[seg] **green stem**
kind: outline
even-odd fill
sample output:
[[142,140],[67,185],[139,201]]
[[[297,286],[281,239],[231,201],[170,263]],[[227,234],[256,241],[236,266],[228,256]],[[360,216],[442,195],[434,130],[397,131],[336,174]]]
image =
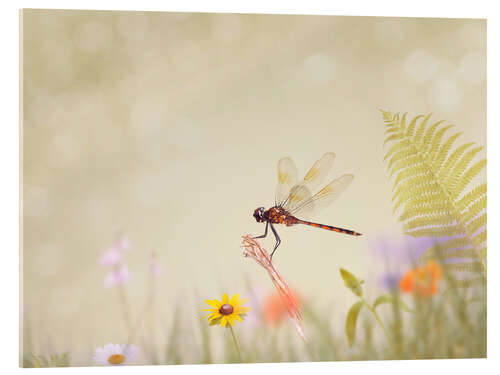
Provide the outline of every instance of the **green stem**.
[[240,362],[243,362],[241,354],[237,341],[236,337],[234,333],[233,326],[232,328],[231,324],[228,324],[228,325],[230,329],[234,345],[238,354],[238,355]]
[[373,309],[371,305],[368,304],[364,298],[361,298],[364,304],[372,313],[373,314],[383,330],[384,333],[390,345],[392,345],[392,341],[390,337],[386,328],[377,312]]

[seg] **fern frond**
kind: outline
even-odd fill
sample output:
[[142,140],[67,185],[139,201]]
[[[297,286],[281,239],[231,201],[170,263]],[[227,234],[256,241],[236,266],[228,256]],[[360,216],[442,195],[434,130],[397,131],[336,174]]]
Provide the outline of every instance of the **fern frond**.
[[420,158],[418,154],[414,154],[412,155],[407,157],[396,162],[393,168],[389,172],[390,178],[397,172],[400,170],[416,164],[421,163]]
[[483,269],[480,262],[468,262],[466,263],[456,263],[446,264],[442,266],[448,271],[467,272],[479,272]]
[[405,140],[401,140],[403,141],[398,142],[391,147],[384,157],[384,161],[392,155],[397,152],[401,150],[405,150],[407,149],[409,145],[409,141]]
[[407,138],[409,138],[413,137],[415,128],[418,120],[423,117],[425,117],[422,115],[418,115],[420,116],[416,116],[411,122],[406,133]]
[[424,262],[430,259],[434,259],[442,261],[450,259],[459,259],[464,258],[477,259],[477,252],[473,249],[458,249],[460,250],[442,251],[442,250],[437,254],[425,252],[420,256],[420,261]]
[[393,211],[396,212],[399,207],[404,203],[408,202],[412,197],[419,196],[425,196],[428,202],[431,200],[435,200],[441,198],[442,192],[440,186],[431,182],[419,185],[409,188],[398,196],[398,198],[395,203]]
[[428,208],[433,206],[437,203],[438,199],[432,199],[435,198],[442,198],[442,192],[440,192],[436,194],[427,194],[420,196],[415,197],[411,197],[406,203],[404,207],[404,210],[408,209],[423,208]]
[[471,278],[460,280],[455,280],[454,284],[455,283],[457,287],[464,288],[469,288],[480,285],[484,285],[486,283],[486,279],[483,277],[477,277],[475,278]]
[[422,138],[428,121],[431,116],[431,114],[426,115],[418,127],[413,140],[414,144],[418,144],[420,143]]
[[482,159],[476,163],[460,176],[457,183],[456,183],[452,192],[451,193],[451,197],[455,199],[462,193],[465,188],[472,180],[476,176],[486,167],[486,159]]
[[427,154],[434,138],[435,131],[437,130],[439,125],[440,125],[445,121],[439,121],[430,126],[425,133],[421,145],[422,152]]
[[419,185],[429,181],[432,176],[430,173],[425,173],[417,175],[411,177],[407,179],[398,186],[397,189],[393,189],[394,195],[392,201],[393,201],[405,190],[415,185]]
[[484,208],[486,208],[486,204],[487,184],[483,183],[470,191],[469,193],[465,194],[463,198],[459,200],[456,204],[457,209],[462,212],[468,207],[475,201],[485,199],[484,205],[485,203]]
[[447,133],[454,125],[445,125],[444,121],[430,122],[431,114],[415,116],[406,127],[406,114],[400,118],[399,114],[393,115],[389,112],[382,112],[387,129],[384,145],[391,145],[383,160],[388,162],[388,173],[393,182],[393,200],[394,211],[403,210],[398,219],[402,222],[405,233],[415,237],[461,237],[441,242],[423,253],[427,257],[439,249],[445,248],[446,259],[461,258],[475,258],[480,268],[469,266],[465,263],[454,263],[453,267],[460,269],[480,269],[486,273],[485,258],[481,253],[486,237],[486,193],[486,183],[469,191],[465,191],[472,181],[486,166],[486,158],[475,162],[472,161],[483,148],[471,142],[454,146],[461,132],[455,133],[445,139]]
[[443,126],[436,134],[433,138],[430,147],[427,158],[427,161],[432,161],[436,157],[436,153],[437,153],[441,144],[441,141],[445,134],[449,129],[453,127],[453,125],[449,125],[447,126]]
[[467,228],[470,233],[474,233],[478,230],[486,225],[487,219],[487,213],[485,212],[480,216],[473,220],[468,224],[467,223]]
[[446,158],[450,151],[453,145],[459,136],[463,134],[462,132],[458,132],[448,138],[448,139],[439,149],[431,164],[431,168],[434,170],[438,170],[438,169],[442,164]]
[[482,259],[486,259],[487,253],[487,248],[485,247],[483,248],[481,248],[479,252],[480,254],[480,258]]
[[405,232],[405,234],[415,237],[434,237],[455,236],[459,236],[464,234],[464,230],[455,225],[450,226],[446,227],[441,226],[431,227],[410,231]]
[[446,179],[445,178],[443,184],[449,191],[453,191],[455,188],[462,175],[474,157],[478,152],[482,150],[482,147],[477,147],[470,150],[461,158],[459,162],[457,162],[453,169]]
[[406,231],[423,227],[435,225],[439,225],[443,226],[452,224],[456,221],[453,216],[444,214],[432,215],[418,217],[414,219],[410,220],[403,225],[403,229]]
[[467,223],[474,218],[481,212],[486,208],[486,200],[487,200],[486,196],[483,196],[483,197],[476,201],[472,204],[469,207],[463,214],[463,219],[465,223]]
[[440,169],[436,168],[438,171],[438,178],[444,181],[448,178],[457,162],[462,156],[468,148],[472,147],[475,143],[471,142],[463,145],[459,147],[448,157],[446,161]]
[[416,175],[425,173],[426,171],[426,166],[421,164],[417,165],[411,166],[406,169],[398,174],[393,186],[393,189],[397,187],[400,182],[405,180],[406,179]]
[[475,247],[478,248],[487,240],[487,235],[486,228],[485,230],[479,233],[473,237],[473,242]]
[[382,114],[384,121],[392,121],[392,113],[389,111],[384,110],[380,109],[380,111]]
[[406,148],[393,154],[388,164],[388,170],[390,170],[393,164],[398,161],[405,158],[416,154],[416,151],[414,150],[408,150],[408,148]]
[[395,140],[399,140],[403,139],[404,135],[404,134],[400,132],[397,132],[391,135],[385,140],[384,145],[384,147],[386,143]]
[[435,258],[439,259],[440,254],[454,250],[458,249],[461,250],[467,248],[471,246],[470,240],[462,237],[463,238],[455,238],[443,241],[436,244],[427,249],[421,256],[421,261],[425,260],[423,259]]
[[435,205],[425,206],[409,209],[405,208],[404,213],[399,216],[398,221],[404,221],[412,217],[415,217],[419,215],[437,214],[438,212],[445,213],[451,215],[452,213],[447,204],[439,203]]

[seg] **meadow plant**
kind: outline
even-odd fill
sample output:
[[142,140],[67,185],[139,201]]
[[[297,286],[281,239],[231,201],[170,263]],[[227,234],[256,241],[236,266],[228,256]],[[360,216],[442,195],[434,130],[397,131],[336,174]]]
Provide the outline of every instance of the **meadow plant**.
[[300,336],[303,340],[307,341],[302,323],[302,317],[299,308],[299,303],[286,282],[274,265],[269,254],[260,244],[257,240],[250,235],[246,235],[241,238],[243,238],[243,256],[252,258],[267,271],[276,289],[288,311],[291,320]]

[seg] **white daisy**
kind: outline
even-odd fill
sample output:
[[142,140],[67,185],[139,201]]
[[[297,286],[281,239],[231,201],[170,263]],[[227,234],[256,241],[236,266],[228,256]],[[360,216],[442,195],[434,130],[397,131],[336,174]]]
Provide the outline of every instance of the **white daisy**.
[[93,358],[94,362],[99,365],[110,366],[121,365],[125,365],[129,364],[135,360],[137,356],[139,351],[139,347],[133,345],[119,344],[115,344],[109,343],[102,347],[97,347],[95,355]]

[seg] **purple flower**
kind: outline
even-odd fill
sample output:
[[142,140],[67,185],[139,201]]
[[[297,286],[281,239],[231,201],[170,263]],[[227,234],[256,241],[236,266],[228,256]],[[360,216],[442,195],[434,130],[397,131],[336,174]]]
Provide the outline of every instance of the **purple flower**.
[[397,240],[389,239],[386,237],[382,237],[377,240],[375,240],[372,246],[379,257],[387,264],[390,269],[396,268],[397,269],[402,268],[406,269],[407,267],[412,266],[418,262],[421,255],[436,242],[436,238],[416,238],[407,236],[404,238],[400,238]]
[[105,286],[108,288],[120,285],[127,283],[130,279],[130,274],[128,268],[125,264],[122,264],[122,265],[114,269],[109,272],[105,279]]
[[398,272],[389,272],[385,274],[380,278],[380,280],[381,286],[385,289],[389,290],[393,290],[399,286],[399,282],[402,276],[402,273]]

